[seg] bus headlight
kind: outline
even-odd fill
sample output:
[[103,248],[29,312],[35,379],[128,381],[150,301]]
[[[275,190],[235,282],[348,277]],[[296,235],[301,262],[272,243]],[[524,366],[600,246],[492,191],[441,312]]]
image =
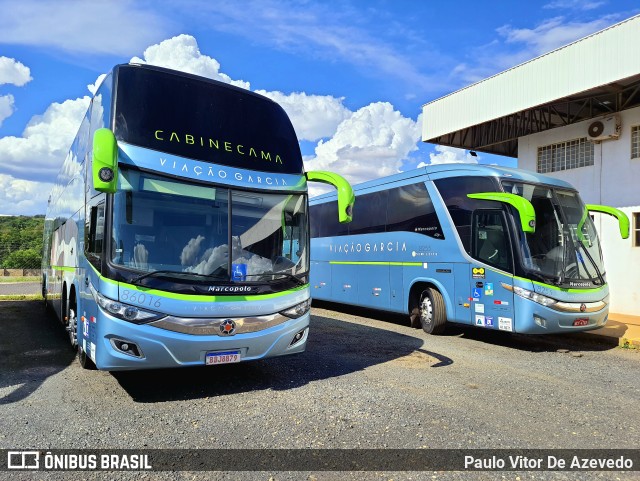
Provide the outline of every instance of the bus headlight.
[[92,292],[96,301],[102,309],[121,319],[138,324],[147,323],[163,317],[164,316],[154,312],[144,310],[137,307],[124,304],[110,299],[106,297],[94,290]]
[[521,297],[531,300],[546,307],[552,307],[558,302],[556,300],[526,289],[516,286],[508,285],[510,284],[500,283],[504,288],[513,292]]
[[310,310],[311,304],[311,299],[308,299],[290,308],[280,312],[280,313],[288,317],[293,318],[299,318]]

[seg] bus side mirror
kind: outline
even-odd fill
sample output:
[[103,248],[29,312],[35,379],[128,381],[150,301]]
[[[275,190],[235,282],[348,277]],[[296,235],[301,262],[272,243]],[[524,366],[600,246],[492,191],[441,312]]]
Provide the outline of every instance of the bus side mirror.
[[468,194],[467,197],[475,199],[487,200],[508,203],[518,210],[520,216],[522,229],[526,233],[535,233],[536,219],[535,210],[532,204],[526,199],[514,194],[498,192],[487,192],[483,193]]
[[93,149],[92,170],[93,184],[96,191],[108,193],[115,193],[117,186],[117,142],[114,134],[110,129],[102,128],[95,131],[93,139]]
[[625,213],[618,209],[612,207],[600,205],[588,204],[587,203],[586,208],[589,212],[596,212],[606,214],[617,218],[619,225],[620,234],[623,240],[629,238],[630,228],[630,222],[628,217]]
[[338,205],[338,215],[340,223],[347,223],[352,221],[353,207],[355,200],[355,196],[351,186],[346,179],[339,175],[334,173],[323,171],[311,171],[306,173],[306,177],[308,181],[314,181],[332,185],[337,189]]

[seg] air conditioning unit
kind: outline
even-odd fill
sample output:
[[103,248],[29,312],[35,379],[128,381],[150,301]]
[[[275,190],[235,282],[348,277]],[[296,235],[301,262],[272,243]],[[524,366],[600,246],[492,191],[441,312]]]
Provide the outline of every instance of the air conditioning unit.
[[599,142],[605,140],[615,139],[619,138],[621,131],[621,120],[619,115],[611,115],[593,121],[589,123],[587,131],[588,139],[594,142]]

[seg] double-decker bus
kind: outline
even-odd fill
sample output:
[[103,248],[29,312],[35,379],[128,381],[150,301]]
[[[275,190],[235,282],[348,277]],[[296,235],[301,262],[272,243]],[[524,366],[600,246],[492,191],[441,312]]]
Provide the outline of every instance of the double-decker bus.
[[222,364],[296,353],[305,350],[310,316],[308,209],[307,180],[313,180],[336,185],[341,201],[340,222],[349,222],[353,195],[350,185],[340,176],[326,172],[304,172],[300,148],[289,118],[278,104],[252,92],[193,75],[145,65],[117,65],[102,83],[93,98],[51,193],[45,221],[42,290],[45,303],[65,325],[83,367],[116,370]]
[[629,221],[625,214],[615,208],[583,204],[577,191],[564,181],[522,170],[465,164],[448,164],[417,169],[355,186],[356,198],[353,221],[349,225],[336,223],[337,198],[329,193],[310,200],[312,298],[408,314],[413,327],[421,327],[428,333],[442,333],[446,322],[475,325],[481,328],[532,334],[584,331],[601,327],[607,322],[609,294],[600,243],[589,212],[605,213],[617,217],[623,238],[628,237]]

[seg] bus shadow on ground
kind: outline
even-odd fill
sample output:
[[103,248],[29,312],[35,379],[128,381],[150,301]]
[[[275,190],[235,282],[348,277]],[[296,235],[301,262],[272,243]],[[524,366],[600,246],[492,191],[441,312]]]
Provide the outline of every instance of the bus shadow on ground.
[[44,311],[43,301],[0,301],[0,307],[2,314],[0,321],[0,390],[0,405],[13,403],[23,400],[40,387],[45,380],[68,367],[74,361],[76,354],[71,348],[66,332],[52,314]]
[[[552,352],[562,348],[571,351],[584,351],[595,352],[611,350],[618,347],[618,338],[591,334],[586,332],[548,335],[527,335],[495,330],[484,329],[469,325],[447,323],[445,332],[437,337],[457,337],[479,342],[530,352]],[[372,309],[314,300],[313,305],[319,308],[338,311],[356,317],[364,317],[390,323],[409,328],[409,320],[408,315],[393,313]],[[432,336],[425,333],[420,329],[416,329],[416,336],[427,339]]]
[[143,403],[213,397],[257,390],[287,390],[297,388],[315,381],[342,376],[407,356],[423,356],[425,364],[433,362],[433,367],[448,365],[454,362],[444,356],[422,350],[423,339],[368,326],[346,323],[332,318],[313,315],[309,340],[305,353],[250,362],[212,367],[195,367],[175,369],[112,372],[113,376],[134,401]]
[[594,352],[607,351],[618,347],[618,338],[598,336],[586,333],[576,333],[541,335],[529,335],[477,328],[473,326],[449,325],[444,336],[456,336],[471,340],[529,352],[554,352],[560,349],[565,349],[571,351],[581,351]]

